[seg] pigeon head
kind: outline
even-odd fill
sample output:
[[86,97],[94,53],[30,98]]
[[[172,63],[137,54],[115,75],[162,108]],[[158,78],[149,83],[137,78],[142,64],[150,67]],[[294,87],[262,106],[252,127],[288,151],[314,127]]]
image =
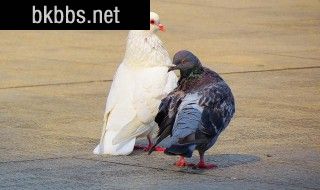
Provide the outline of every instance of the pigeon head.
[[181,77],[188,77],[192,74],[198,74],[202,73],[203,69],[203,68],[199,59],[192,53],[186,50],[183,50],[178,52],[174,55],[173,62],[174,66],[170,67],[169,68],[168,72],[172,71],[173,70],[179,70],[180,72]]
[[165,31],[165,26],[160,23],[160,20],[159,15],[153,12],[150,12],[150,30],[151,32],[155,32],[159,30],[161,31]]

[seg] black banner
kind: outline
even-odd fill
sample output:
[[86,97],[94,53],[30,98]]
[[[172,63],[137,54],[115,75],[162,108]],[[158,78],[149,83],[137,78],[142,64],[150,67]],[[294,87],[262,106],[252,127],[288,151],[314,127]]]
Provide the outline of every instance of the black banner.
[[77,1],[70,1],[66,0],[62,1],[44,0],[21,0],[23,1],[8,0],[0,6],[0,29],[3,30],[144,30],[149,29],[150,9],[150,0],[138,0],[134,1],[128,0],[99,0]]

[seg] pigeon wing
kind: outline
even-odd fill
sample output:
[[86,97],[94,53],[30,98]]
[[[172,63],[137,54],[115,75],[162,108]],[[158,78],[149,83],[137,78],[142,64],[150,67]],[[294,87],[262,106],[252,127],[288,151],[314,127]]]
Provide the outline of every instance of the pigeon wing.
[[185,96],[185,93],[181,91],[174,91],[167,95],[168,96],[162,100],[159,109],[158,113],[155,118],[155,122],[159,125],[159,129],[156,142],[152,149],[148,153],[151,154],[155,147],[164,139],[168,136],[171,135],[173,126],[175,121],[177,112],[180,105],[182,101]]
[[[215,137],[219,135],[225,128],[228,124],[233,116],[235,109],[234,99],[232,93],[230,89],[224,81],[219,81],[221,82],[211,84],[198,93],[202,96],[201,97],[198,104],[204,108],[201,117],[201,124],[199,128],[199,132],[207,137],[211,139],[215,139]],[[199,136],[199,134],[195,136]]]
[[[103,144],[103,141],[105,137],[106,132],[108,129],[107,125],[110,118],[110,113],[114,110],[116,106],[122,99],[121,95],[125,95],[130,96],[128,93],[132,92],[130,85],[129,83],[128,85],[128,81],[132,81],[130,73],[124,64],[122,64],[124,63],[120,64],[115,75],[114,76],[112,84],[110,89],[109,92],[106,104],[103,123],[102,133],[100,141],[100,144]],[[112,117],[116,117],[116,113],[115,115],[114,113]],[[127,122],[130,123],[130,121]],[[117,119],[112,119],[115,120]]]
[[[133,98],[132,103],[134,107],[136,114],[132,121],[125,126],[121,128],[118,133],[113,140],[113,144],[117,144],[131,139],[139,136],[145,134],[152,132],[156,124],[154,121],[154,117],[158,111],[158,107],[164,94],[167,94],[165,90],[173,89],[172,83],[176,81],[174,77],[174,73],[167,73],[167,67],[160,66],[162,67],[143,68],[141,69],[136,69],[134,74],[136,79],[135,86],[133,93]],[[168,83],[170,84],[168,87]]]

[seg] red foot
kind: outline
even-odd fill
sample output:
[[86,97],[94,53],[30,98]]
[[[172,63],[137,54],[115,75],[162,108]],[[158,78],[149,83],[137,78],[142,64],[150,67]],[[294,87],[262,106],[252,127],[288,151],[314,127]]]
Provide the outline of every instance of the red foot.
[[143,150],[147,152],[148,151],[152,148],[153,144],[149,144],[148,146],[144,147],[144,149]]
[[217,165],[213,164],[205,164],[204,162],[200,162],[196,165],[193,166],[196,167],[200,169],[210,169],[217,168]]
[[[153,145],[151,144],[147,145],[149,146],[144,146],[136,145],[135,144],[134,149],[142,150],[147,152],[148,151],[152,148]],[[164,152],[165,150],[165,148],[157,146],[156,146],[154,151],[159,152]]]
[[174,164],[179,167],[183,167],[190,166],[190,164],[186,162],[185,158],[181,156],[180,156],[179,160]]
[[167,149],[159,146],[156,146],[155,149],[156,152],[163,152]]
[[184,160],[183,161],[179,160],[175,163],[176,166],[181,167],[186,167],[186,166],[190,167],[194,167],[200,169],[210,169],[217,168],[217,165],[213,164],[209,164],[199,163],[198,164],[188,163]]
[[179,167],[183,167],[188,166],[188,163],[185,161],[178,160],[175,164],[175,165]]

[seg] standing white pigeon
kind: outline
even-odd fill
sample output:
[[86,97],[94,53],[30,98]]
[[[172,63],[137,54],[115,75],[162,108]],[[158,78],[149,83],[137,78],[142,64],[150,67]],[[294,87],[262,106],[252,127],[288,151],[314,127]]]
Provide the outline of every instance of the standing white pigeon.
[[116,73],[108,96],[104,118],[104,122],[101,139],[99,144],[94,150],[94,154],[129,155],[133,150],[137,137],[148,137],[149,144],[145,150],[149,150],[152,146],[151,140],[151,135],[157,125],[154,121],[155,116],[162,98],[164,97],[176,87],[177,79],[176,75],[172,72],[167,73],[168,67],[172,65],[170,58],[160,39],[156,36],[155,32],[159,30],[164,32],[164,27],[160,22],[159,17],[155,12],[150,12],[150,30],[133,30],[129,32],[126,49],[125,56]]

